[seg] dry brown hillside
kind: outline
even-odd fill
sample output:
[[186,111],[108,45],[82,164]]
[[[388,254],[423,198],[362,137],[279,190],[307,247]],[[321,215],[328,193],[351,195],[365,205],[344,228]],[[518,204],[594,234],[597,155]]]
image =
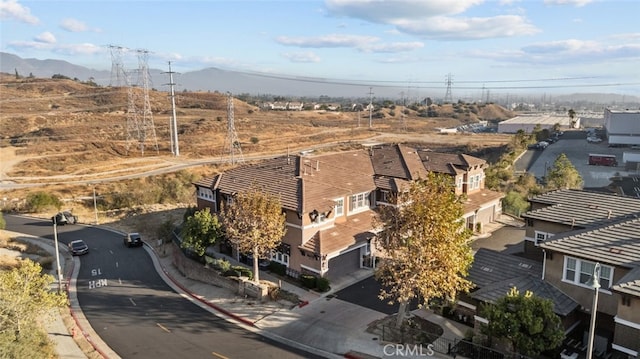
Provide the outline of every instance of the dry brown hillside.
[[[176,96],[180,158],[173,157],[170,148],[169,120],[171,115],[171,102],[166,92],[150,91],[149,98],[151,113],[147,118],[146,138],[141,146],[128,113],[128,99],[132,96],[137,98],[136,104],[139,109],[143,107],[141,88],[135,88],[130,92],[125,88],[101,87],[68,79],[16,78],[12,75],[2,74],[0,78],[0,141],[3,163],[0,172],[0,180],[18,183],[33,183],[52,176],[82,176],[89,179],[109,177],[110,173],[134,172],[141,168],[162,168],[171,163],[224,158],[227,135],[228,104],[226,95],[221,93],[179,92]],[[508,143],[510,136],[494,134],[438,134],[436,129],[475,123],[481,120],[495,121],[510,118],[514,114],[499,106],[467,104],[431,105],[436,117],[423,117],[427,107],[407,109],[396,107],[377,108],[372,128],[369,128],[369,112],[289,111],[268,111],[235,99],[233,117],[244,157],[297,151],[322,144],[338,144],[342,147],[352,147],[365,140],[379,142],[419,142],[434,146],[472,146],[476,148],[491,148]],[[138,113],[138,123],[142,123],[142,115]]]

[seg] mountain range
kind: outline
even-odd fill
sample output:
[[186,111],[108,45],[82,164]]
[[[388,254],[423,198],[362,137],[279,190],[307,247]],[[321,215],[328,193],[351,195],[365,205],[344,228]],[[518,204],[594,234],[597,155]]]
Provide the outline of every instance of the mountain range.
[[[173,81],[176,85],[175,91],[208,91],[229,92],[235,94],[282,96],[297,98],[315,98],[327,96],[331,98],[348,98],[367,99],[375,93],[376,98],[398,99],[402,93],[409,90],[405,87],[391,86],[376,84],[336,82],[317,78],[287,76],[225,70],[213,67],[174,75]],[[48,78],[57,74],[82,81],[92,81],[102,86],[124,84],[123,80],[112,79],[111,71],[91,69],[64,61],[50,59],[42,60],[30,58],[25,59],[10,53],[0,52],[0,72],[19,75],[24,77],[29,76]],[[553,95],[554,103],[572,103],[583,102],[595,104],[640,104],[640,97],[627,95],[604,93],[577,93],[562,95]],[[149,69],[152,87],[161,91],[168,91],[170,80],[168,70]],[[413,91],[423,98],[430,97],[437,99],[444,97],[446,90],[443,84],[442,91],[432,90],[430,94],[418,89]],[[521,98],[532,98],[537,95],[528,95]],[[466,101],[476,101],[476,99],[462,99]]]

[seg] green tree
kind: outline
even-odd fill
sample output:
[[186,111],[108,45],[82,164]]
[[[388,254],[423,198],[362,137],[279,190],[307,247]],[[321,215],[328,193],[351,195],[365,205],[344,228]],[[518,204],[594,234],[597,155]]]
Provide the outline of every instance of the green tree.
[[532,292],[528,291],[522,296],[514,286],[506,296],[499,298],[495,304],[486,305],[481,310],[482,315],[489,323],[481,325],[481,333],[488,335],[490,340],[494,338],[501,338],[509,341],[514,351],[530,356],[535,356],[544,351],[554,349],[560,345],[564,339],[564,331],[560,319],[553,311],[553,304],[551,300],[535,296]]
[[509,191],[503,199],[503,206],[507,212],[514,214],[518,216],[523,213],[527,211],[529,207],[529,203],[525,195],[520,192],[515,191],[511,190],[513,191]]
[[399,328],[404,322],[407,304],[414,298],[420,298],[424,301],[421,305],[428,305],[430,300],[437,298],[454,299],[458,292],[469,290],[471,283],[465,278],[473,258],[469,244],[470,232],[465,228],[462,220],[463,210],[463,198],[455,194],[453,181],[448,175],[429,173],[426,178],[414,181],[391,202],[397,205],[382,207],[375,226],[381,230],[377,235],[377,242],[385,256],[376,272],[376,277],[383,286],[379,296],[383,300],[389,299],[391,304],[398,302],[400,306],[396,324]]
[[34,212],[41,212],[51,208],[60,209],[62,205],[61,200],[57,196],[47,192],[43,191],[39,191],[37,192],[28,194],[26,198],[26,207],[27,211]]
[[200,257],[204,255],[208,247],[213,245],[224,235],[218,217],[211,214],[209,208],[194,212],[193,216],[188,217],[182,228],[181,233],[182,241],[181,246],[192,250]]
[[39,348],[47,350],[47,340],[37,323],[53,308],[62,307],[67,304],[66,294],[51,291],[50,286],[55,280],[50,274],[42,274],[42,269],[40,265],[30,260],[23,260],[17,268],[7,271],[0,271],[0,357],[5,358],[32,357],[44,357]]
[[569,109],[568,112],[569,118],[570,116],[571,127],[573,128],[575,126],[576,120],[575,121],[576,114],[575,110],[571,109]]
[[552,166],[547,173],[545,180],[547,189],[551,190],[560,189],[582,189],[584,183],[580,174],[564,153],[561,153],[555,160]]
[[285,215],[282,210],[282,204],[278,197],[253,188],[245,192],[238,193],[230,204],[223,206],[222,219],[229,240],[237,247],[240,252],[253,254],[254,282],[259,284],[259,259],[267,256],[279,246],[286,231],[285,222]]

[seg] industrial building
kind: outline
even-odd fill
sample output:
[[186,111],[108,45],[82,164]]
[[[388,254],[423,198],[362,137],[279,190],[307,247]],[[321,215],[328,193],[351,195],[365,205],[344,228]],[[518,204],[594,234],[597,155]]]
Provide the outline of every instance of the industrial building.
[[640,111],[621,110],[615,110],[605,109],[604,114],[604,125],[608,142],[610,146],[625,146],[640,145]]
[[544,129],[553,130],[556,125],[559,125],[559,129],[563,130],[580,127],[580,117],[575,117],[572,119],[569,115],[547,114],[523,114],[511,119],[503,121],[498,124],[498,133],[516,133],[522,129],[525,133],[532,133],[538,125],[541,131]]

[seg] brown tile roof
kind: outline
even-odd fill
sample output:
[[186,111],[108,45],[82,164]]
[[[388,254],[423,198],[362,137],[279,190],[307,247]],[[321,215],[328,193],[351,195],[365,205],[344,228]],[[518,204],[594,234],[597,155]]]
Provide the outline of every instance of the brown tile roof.
[[539,245],[543,248],[607,264],[629,268],[640,266],[640,219],[634,218],[598,228],[589,230],[573,231],[558,238],[554,237]]
[[636,268],[630,271],[613,286],[610,288],[613,290],[622,293],[628,294],[636,297],[640,297],[640,267],[636,267]]
[[313,253],[323,255],[334,253],[364,242],[375,235],[371,231],[373,218],[377,215],[374,211],[367,211],[355,215],[349,216],[347,221],[342,223],[336,223],[334,227],[319,231],[315,236],[300,246],[300,248]]
[[524,213],[523,217],[584,228],[594,228],[617,222],[623,219],[640,215],[640,198],[621,196],[612,193],[596,192],[569,189],[549,192],[532,198],[530,202],[549,205],[546,207]]
[[454,175],[466,172],[467,171],[476,166],[482,166],[486,164],[486,161],[475,157],[463,154],[440,153],[429,151],[420,151],[419,153],[424,165],[426,169],[433,172]]
[[487,189],[480,189],[479,191],[467,195],[467,199],[463,205],[463,213],[469,213],[477,210],[481,208],[488,203],[493,202],[502,198],[505,196],[503,193],[494,191]]

